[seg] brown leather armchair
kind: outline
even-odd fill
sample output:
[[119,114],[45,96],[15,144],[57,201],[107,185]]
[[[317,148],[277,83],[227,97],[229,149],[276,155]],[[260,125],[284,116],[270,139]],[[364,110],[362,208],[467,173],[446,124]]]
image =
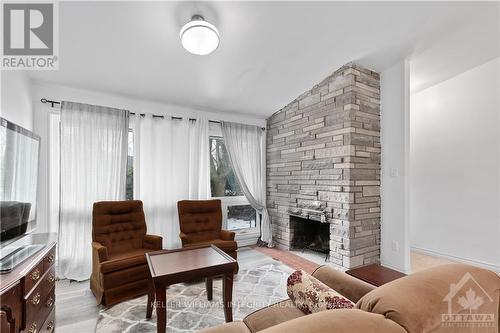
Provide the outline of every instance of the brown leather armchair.
[[180,236],[183,247],[195,246],[212,244],[218,247],[235,259],[237,259],[237,243],[234,241],[235,233],[230,231],[222,230],[222,212],[220,200],[184,200],[177,203],[178,209],[180,228]]
[[104,201],[94,203],[93,208],[92,238],[93,256],[93,266],[90,287],[97,300],[97,303],[107,306],[147,293],[149,286],[149,270],[146,260],[145,253],[162,249],[162,236],[146,235],[146,225],[142,202],[137,200],[128,201]]

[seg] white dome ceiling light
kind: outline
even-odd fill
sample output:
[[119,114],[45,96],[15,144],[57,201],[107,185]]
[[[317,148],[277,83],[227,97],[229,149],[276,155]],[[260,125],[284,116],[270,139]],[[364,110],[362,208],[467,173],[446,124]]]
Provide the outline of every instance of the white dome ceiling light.
[[204,20],[204,18],[200,15],[193,15],[191,21],[184,25],[180,31],[180,35],[182,46],[189,52],[196,55],[206,55],[216,50],[220,42],[219,33],[215,26]]

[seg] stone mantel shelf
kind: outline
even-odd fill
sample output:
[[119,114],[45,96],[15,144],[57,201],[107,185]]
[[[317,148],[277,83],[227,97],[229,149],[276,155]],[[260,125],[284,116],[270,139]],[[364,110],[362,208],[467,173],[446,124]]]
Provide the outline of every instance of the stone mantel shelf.
[[328,223],[327,219],[326,218],[326,214],[324,210],[316,210],[305,208],[291,208],[287,211],[290,215],[306,219],[308,219],[321,222],[322,223]]

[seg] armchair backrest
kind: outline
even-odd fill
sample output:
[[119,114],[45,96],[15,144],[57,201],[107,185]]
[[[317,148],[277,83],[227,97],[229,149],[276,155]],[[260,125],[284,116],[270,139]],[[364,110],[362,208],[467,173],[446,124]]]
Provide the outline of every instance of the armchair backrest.
[[217,199],[213,200],[185,200],[177,202],[179,218],[180,231],[189,236],[191,242],[200,242],[219,239],[222,227],[222,216],[221,201]]
[[126,201],[103,201],[94,203],[93,208],[92,239],[107,247],[109,254],[120,253],[135,249],[142,248],[143,240],[147,230],[142,201],[136,200],[130,200]]

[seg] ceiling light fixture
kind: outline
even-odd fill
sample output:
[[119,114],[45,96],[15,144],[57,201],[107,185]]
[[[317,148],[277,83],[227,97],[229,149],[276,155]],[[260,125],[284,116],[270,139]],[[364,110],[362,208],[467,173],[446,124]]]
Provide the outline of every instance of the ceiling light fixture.
[[204,18],[200,15],[193,15],[191,21],[184,25],[180,31],[180,35],[182,46],[189,52],[196,55],[206,55],[216,50],[220,42],[219,33],[215,26],[204,20]]

